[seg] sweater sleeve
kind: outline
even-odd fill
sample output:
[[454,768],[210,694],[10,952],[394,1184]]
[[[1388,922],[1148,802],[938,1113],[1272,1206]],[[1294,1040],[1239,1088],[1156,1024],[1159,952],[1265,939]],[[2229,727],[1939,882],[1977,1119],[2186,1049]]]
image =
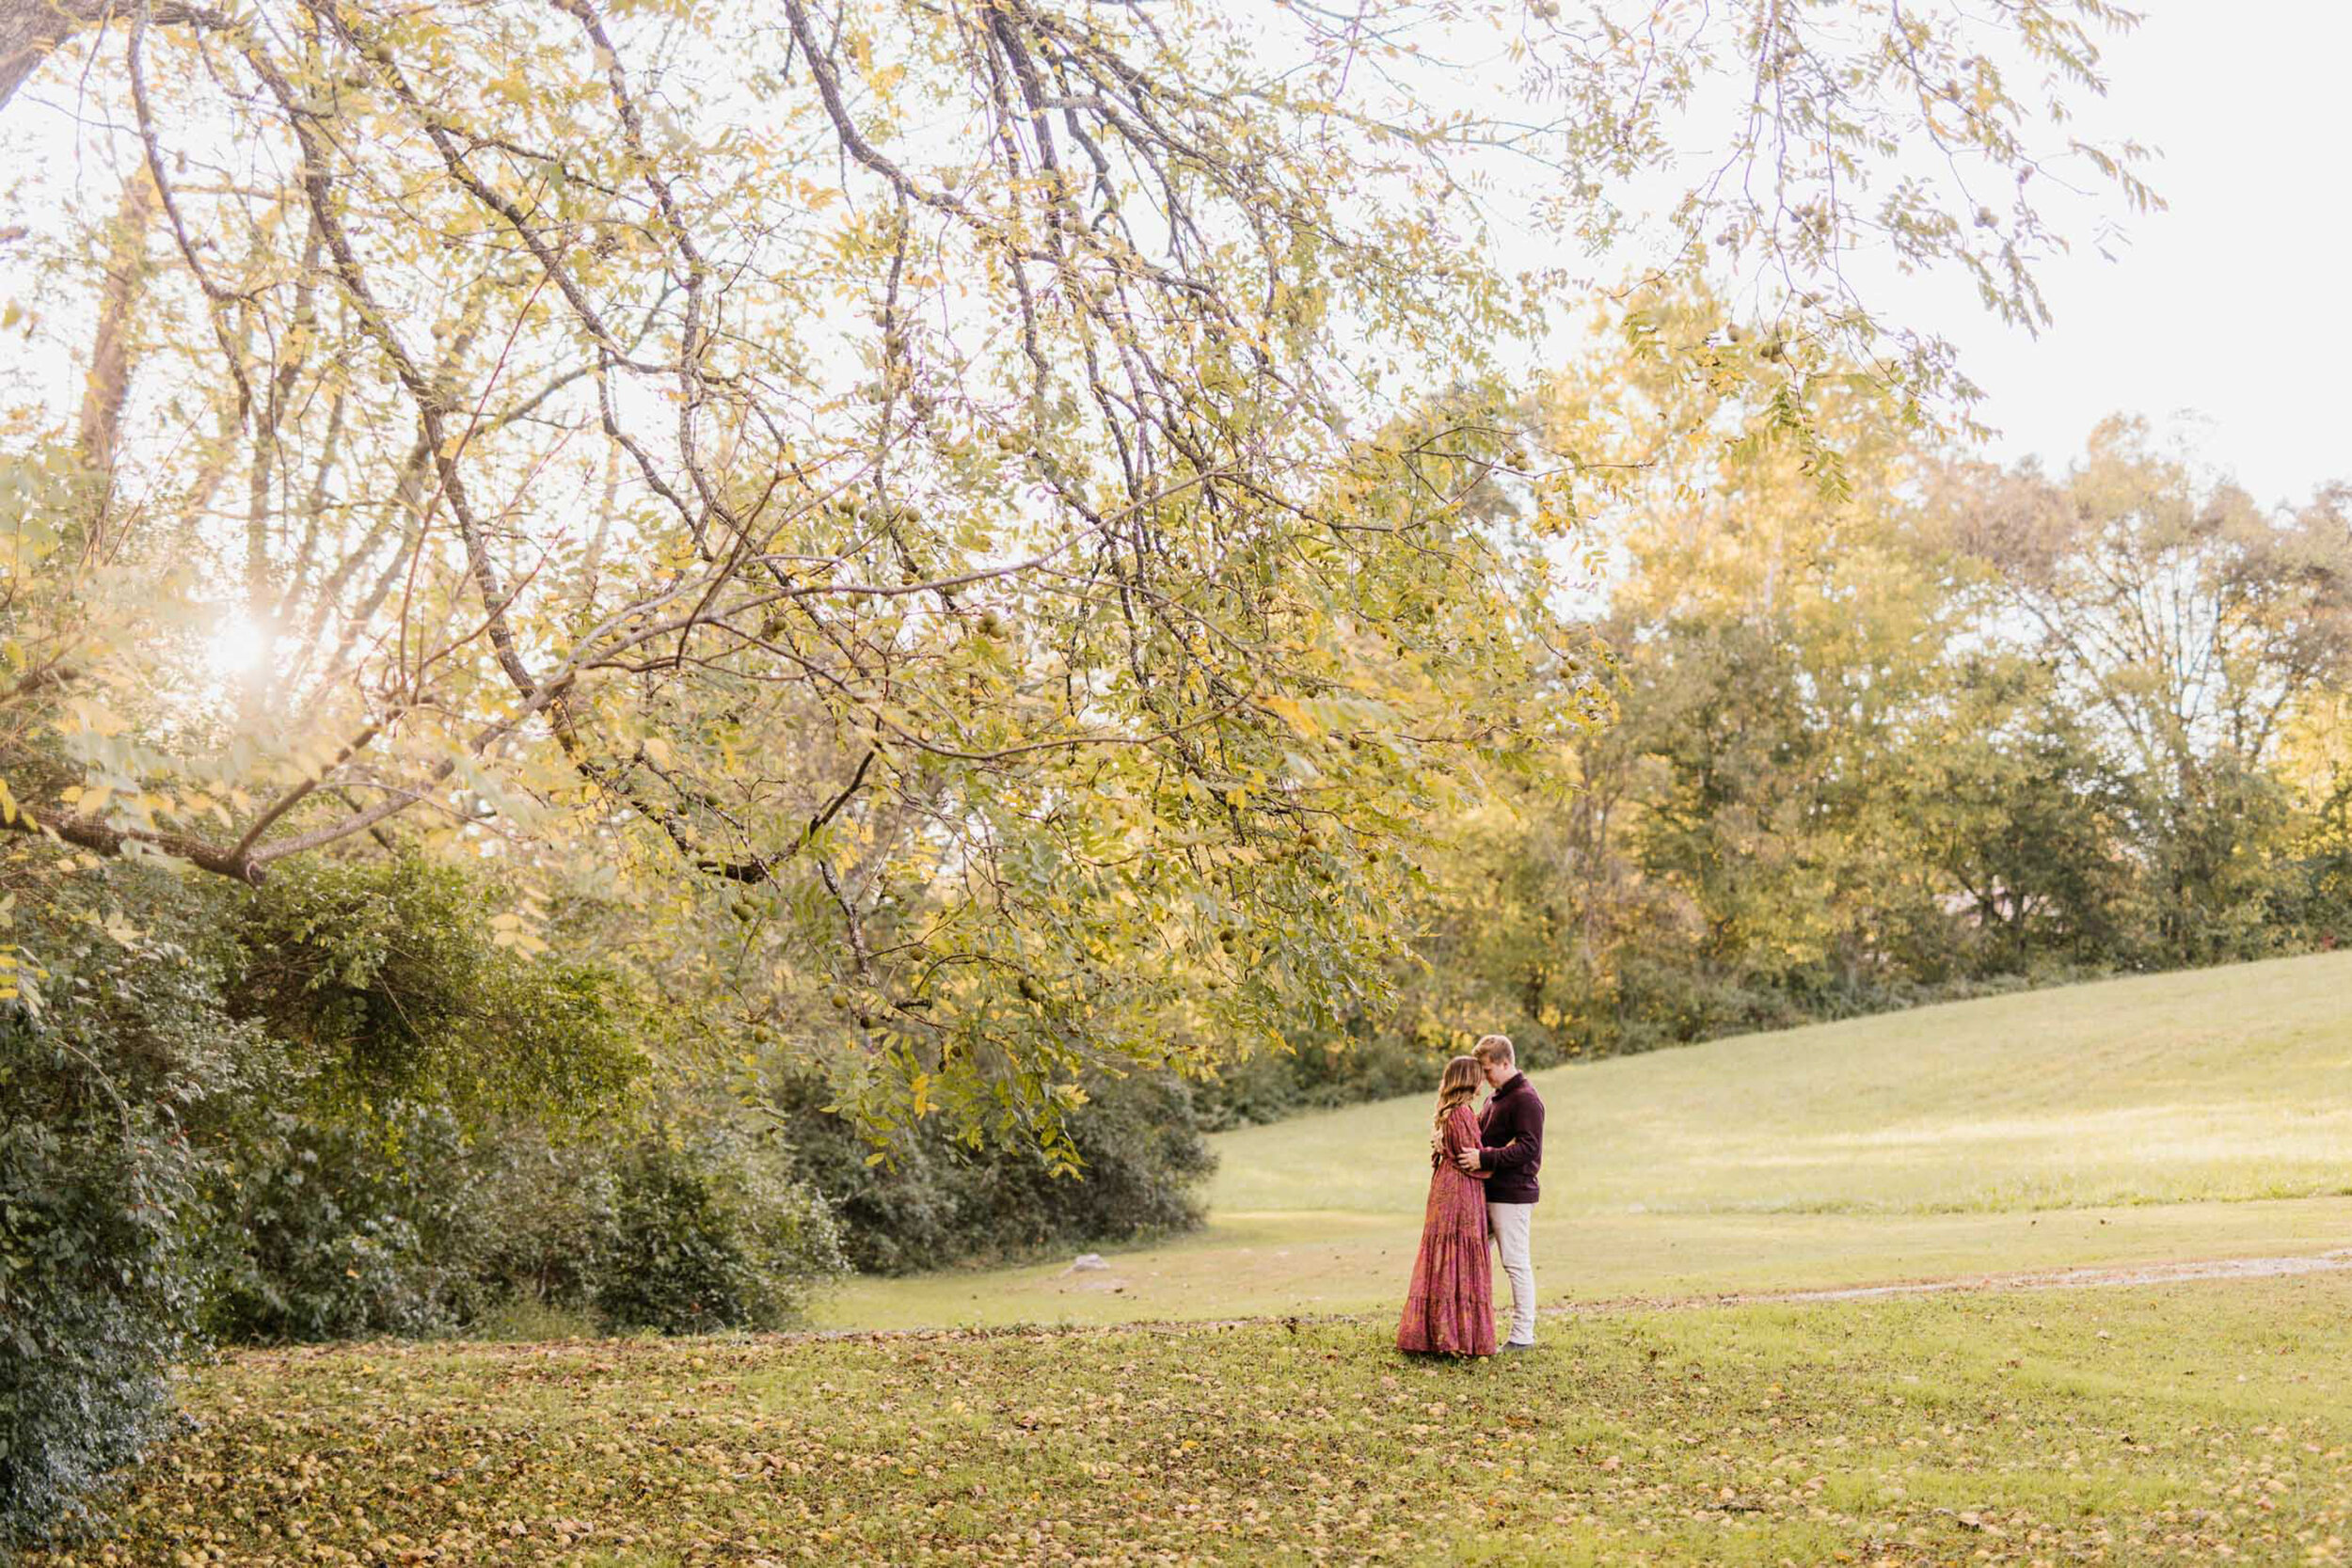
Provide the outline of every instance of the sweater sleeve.
[[1530,1092],[1520,1096],[1529,1103],[1516,1107],[1512,1135],[1504,1145],[1486,1148],[1481,1161],[1486,1168],[1499,1172],[1516,1169],[1539,1157],[1544,1126],[1544,1107]]
[[1479,1141],[1475,1121],[1465,1106],[1456,1106],[1447,1117],[1444,1129],[1444,1163],[1448,1165],[1454,1165],[1456,1156],[1465,1148],[1477,1148]]

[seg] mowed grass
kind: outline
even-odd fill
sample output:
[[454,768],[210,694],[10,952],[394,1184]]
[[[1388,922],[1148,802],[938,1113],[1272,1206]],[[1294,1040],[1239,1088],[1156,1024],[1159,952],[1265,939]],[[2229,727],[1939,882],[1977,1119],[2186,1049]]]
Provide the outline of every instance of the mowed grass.
[[109,1540],[33,1557],[34,1564],[482,1563],[669,1568],[706,1564],[993,1562],[1998,1563],[2343,1562],[2352,1522],[2352,1273],[2225,1283],[1592,1314],[1553,1321],[1536,1354],[1457,1366],[1409,1362],[1390,1349],[1386,1321],[779,1340],[574,1342],[533,1347],[382,1345],[236,1354],[192,1375],[184,1402],[197,1423],[136,1479]]
[[[1536,1074],[1549,1116],[1535,1237],[1540,1297],[1548,1304],[1632,1296],[1834,1285],[2057,1266],[2321,1250],[2352,1243],[2352,951],[2023,993],[1562,1068]],[[1070,1274],[1064,1259],[1037,1267],[856,1282],[819,1307],[820,1322],[845,1327],[1124,1321],[1367,1309],[1400,1297],[1425,1193],[1427,1100],[1413,1096],[1220,1135],[1207,1230],[1163,1244],[1111,1252],[1107,1273]]]
[[[2009,994],[1553,1069],[1534,1075],[1548,1105],[1544,1203],[1574,1215],[1752,1212],[1933,1213],[2352,1193],[2352,951]],[[1212,1208],[1233,1212],[1315,1209],[1371,1213],[1419,1211],[1425,1188],[1426,1101],[1409,1098],[1305,1117],[1222,1136]]]

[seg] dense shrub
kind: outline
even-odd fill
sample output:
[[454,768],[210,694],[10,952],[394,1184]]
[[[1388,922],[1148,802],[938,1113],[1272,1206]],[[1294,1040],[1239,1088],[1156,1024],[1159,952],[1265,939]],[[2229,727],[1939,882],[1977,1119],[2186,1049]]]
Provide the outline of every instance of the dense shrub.
[[591,1299],[614,1230],[612,1127],[642,1072],[644,1013],[614,969],[500,944],[484,915],[485,891],[469,870],[411,856],[292,865],[262,890],[231,894],[223,922],[230,1007],[291,1044],[314,1070],[240,1129],[233,1182],[219,1195],[224,1243],[211,1325],[229,1338],[318,1339],[375,1333],[423,1334],[468,1328],[516,1298],[577,1307]]
[[813,1194],[792,1183],[787,1162],[723,1115],[647,1132],[630,1096],[645,1060],[637,1039],[650,1022],[616,971],[559,955],[532,955],[498,944],[483,915],[484,891],[465,869],[405,857],[303,864],[236,900],[228,917],[229,1005],[318,1064],[317,1071],[245,1137],[236,1151],[237,1181],[220,1199],[227,1239],[211,1323],[223,1337],[277,1340],[468,1331],[514,1303],[597,1315],[615,1327],[687,1330],[783,1324],[841,1263],[832,1219]]
[[397,1101],[442,1105],[473,1121],[512,1114],[583,1116],[606,1110],[625,1096],[645,1068],[636,1036],[645,1020],[615,969],[554,954],[532,955],[498,943],[485,917],[485,890],[472,872],[411,854],[367,860],[307,862],[282,867],[262,889],[239,892],[227,914],[230,1006],[293,1047],[314,1068],[312,1105],[331,1113],[360,1112]]
[[691,1129],[670,1128],[638,1141],[620,1161],[611,1232],[600,1246],[593,1303],[609,1327],[693,1334],[726,1327],[774,1328],[795,1321],[812,1291],[846,1268],[834,1217],[815,1190],[792,1179],[788,1159],[770,1138],[707,1119]]
[[221,1266],[210,1323],[222,1338],[269,1341],[469,1332],[517,1303],[598,1318],[609,1328],[701,1332],[725,1327],[780,1327],[795,1320],[813,1291],[845,1269],[834,1218],[813,1190],[793,1180],[788,1161],[754,1132],[718,1118],[644,1129],[625,1122],[575,1131],[514,1120],[466,1134],[443,1107],[396,1105],[367,1129],[298,1122],[275,1148],[273,1164],[243,1171],[234,1202],[222,1207],[223,1233],[233,1239]]
[[206,1318],[211,1332],[230,1340],[316,1340],[379,1334],[423,1335],[461,1328],[503,1293],[502,1284],[485,1264],[490,1236],[501,1228],[495,1199],[462,1128],[444,1107],[398,1101],[362,1123],[273,1112],[270,1135],[247,1138],[236,1152],[233,1180],[217,1197],[219,1263]]
[[930,1123],[900,1136],[884,1162],[868,1164],[872,1148],[849,1125],[821,1109],[829,1095],[819,1080],[788,1080],[777,1099],[797,1174],[823,1194],[839,1221],[847,1256],[862,1271],[889,1274],[1017,1256],[1051,1246],[1118,1241],[1198,1225],[1203,1213],[1197,1188],[1214,1166],[1189,1085],[1169,1076],[1139,1074],[1088,1083],[1089,1101],[1071,1116],[1069,1130],[1083,1165],[1082,1180],[1056,1176],[1036,1151],[1019,1148],[971,1148]]
[[510,1124],[480,1146],[478,1189],[485,1224],[475,1227],[471,1239],[478,1275],[497,1284],[492,1312],[527,1305],[573,1313],[589,1312],[616,1230],[622,1159],[629,1146],[626,1128],[617,1148],[614,1130],[602,1126],[555,1131],[528,1122]]
[[[21,993],[0,1005],[0,1551],[64,1513],[97,1478],[136,1456],[166,1418],[166,1370],[187,1346],[200,1307],[202,1201],[209,1167],[203,1123],[251,1086],[250,1065],[269,1055],[263,1044],[221,1013],[208,969],[161,931],[170,900],[158,896],[150,928],[113,940],[79,924],[30,922]],[[49,905],[59,915],[150,879],[117,872],[74,889]]]

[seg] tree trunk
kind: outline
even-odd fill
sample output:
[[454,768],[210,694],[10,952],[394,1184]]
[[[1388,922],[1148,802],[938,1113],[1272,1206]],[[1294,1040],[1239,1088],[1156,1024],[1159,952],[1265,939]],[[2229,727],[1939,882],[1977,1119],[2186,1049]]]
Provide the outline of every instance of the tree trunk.
[[0,0],[0,109],[4,109],[17,89],[63,39],[87,24],[75,8],[60,0]]
[[131,318],[145,270],[145,236],[155,209],[155,187],[144,167],[135,169],[127,181],[111,242],[107,271],[78,427],[78,442],[83,461],[111,493],[111,471],[129,380],[129,340]]

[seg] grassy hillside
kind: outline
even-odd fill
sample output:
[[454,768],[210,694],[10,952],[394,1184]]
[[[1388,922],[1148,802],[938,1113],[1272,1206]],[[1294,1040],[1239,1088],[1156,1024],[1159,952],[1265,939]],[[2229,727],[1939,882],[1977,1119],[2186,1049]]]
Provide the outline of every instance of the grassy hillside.
[[[2352,1193],[2352,951],[2027,992],[1716,1042],[1537,1073],[1549,1112],[1543,1199],[1556,1213],[1928,1212]],[[1426,1101],[1415,1098],[1315,1115],[1222,1136],[1212,1208],[1221,1213],[1320,1209],[1372,1213],[1419,1208],[1425,1187]]]
[[351,1347],[240,1354],[194,1374],[185,1402],[198,1422],[139,1478],[111,1544],[33,1559],[34,1564],[566,1564],[578,1568],[777,1568],[784,1563],[1477,1562],[1612,1564],[2216,1562],[2343,1563],[2352,1530],[2352,1273],[2294,1279],[1882,1302],[1614,1314],[1569,1321],[1537,1354],[1462,1367],[1406,1363],[1387,1347],[1385,1323],[844,1339]]
[[[2352,1238],[2352,952],[2020,993],[1554,1069],[1536,1075],[1550,1117],[1536,1237],[1544,1301],[1825,1284],[2088,1263],[2324,1249]],[[1426,1101],[1416,1096],[1221,1135],[1207,1232],[1115,1255],[1108,1273],[1071,1275],[1061,1265],[855,1284],[823,1307],[824,1322],[844,1326],[1123,1320],[1374,1308],[1400,1294],[1426,1186]]]

